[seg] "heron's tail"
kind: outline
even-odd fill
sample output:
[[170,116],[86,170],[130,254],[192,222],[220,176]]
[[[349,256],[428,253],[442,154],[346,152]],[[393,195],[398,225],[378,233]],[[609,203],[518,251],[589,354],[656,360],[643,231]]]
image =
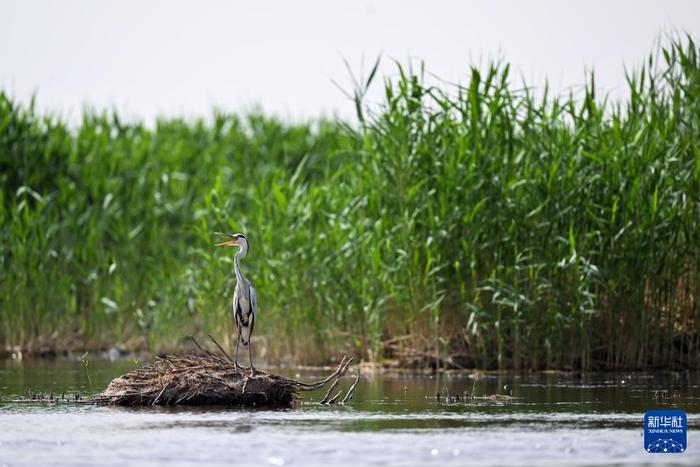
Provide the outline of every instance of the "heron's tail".
[[240,329],[240,335],[241,343],[246,346],[249,345],[250,341],[251,334],[251,330],[249,326],[241,326]]

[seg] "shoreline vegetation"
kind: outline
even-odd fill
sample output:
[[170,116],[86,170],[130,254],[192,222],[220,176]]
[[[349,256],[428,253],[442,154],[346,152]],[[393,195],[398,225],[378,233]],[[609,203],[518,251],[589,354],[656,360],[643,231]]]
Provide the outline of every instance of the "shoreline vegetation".
[[429,86],[423,74],[397,65],[397,77],[385,80],[383,103],[368,107],[362,99],[367,86],[381,86],[374,72],[354,89],[359,125],[323,120],[294,125],[261,115],[215,114],[212,120],[160,119],[152,130],[139,123],[123,123],[115,113],[86,113],[76,129],[52,115],[42,115],[0,93],[0,350],[29,354],[117,348],[157,353],[190,351],[190,336],[219,335],[225,348],[231,348],[234,329],[229,309],[233,285],[233,256],[214,249],[212,231],[246,232],[252,247],[242,267],[258,289],[259,311],[253,350],[262,360],[307,365],[325,363],[324,356],[349,354],[371,362],[392,362],[405,367],[558,370],[666,369],[699,368],[700,339],[700,65],[697,45],[689,38],[670,40],[650,55],[641,69],[628,72],[628,97],[612,102],[596,88],[593,73],[578,93],[561,97],[517,83],[504,63],[472,70],[464,86]]

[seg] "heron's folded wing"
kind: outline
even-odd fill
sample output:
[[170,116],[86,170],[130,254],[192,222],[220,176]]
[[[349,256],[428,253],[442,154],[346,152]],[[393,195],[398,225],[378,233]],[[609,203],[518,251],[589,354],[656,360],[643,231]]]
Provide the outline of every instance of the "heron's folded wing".
[[257,296],[255,288],[254,288],[251,283],[250,288],[250,296],[251,318],[251,335],[252,333],[255,322],[257,310]]

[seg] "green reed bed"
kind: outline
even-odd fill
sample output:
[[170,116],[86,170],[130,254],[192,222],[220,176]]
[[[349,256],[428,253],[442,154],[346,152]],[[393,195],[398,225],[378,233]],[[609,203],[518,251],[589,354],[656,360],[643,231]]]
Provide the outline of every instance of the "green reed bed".
[[120,121],[115,114],[87,115],[76,129],[0,94],[0,339],[6,347],[94,349],[117,345],[161,351],[187,347],[187,335],[231,334],[228,311],[233,278],[231,254],[212,248],[214,230],[246,231],[252,244],[244,267],[260,295],[256,345],[270,358],[314,364],[334,353],[355,352],[368,359],[397,358],[405,364],[475,366],[485,368],[663,368],[697,366],[700,339],[700,69],[697,46],[690,39],[670,43],[628,76],[629,94],[623,101],[608,101],[589,76],[580,93],[553,97],[544,89],[532,90],[512,79],[504,64],[473,70],[465,86],[430,85],[421,74],[398,67],[396,78],[384,80],[384,102],[370,106],[362,103],[363,88],[356,89],[360,123],[357,128],[327,120],[292,125],[269,117],[217,114],[208,121],[159,120],[154,129]]

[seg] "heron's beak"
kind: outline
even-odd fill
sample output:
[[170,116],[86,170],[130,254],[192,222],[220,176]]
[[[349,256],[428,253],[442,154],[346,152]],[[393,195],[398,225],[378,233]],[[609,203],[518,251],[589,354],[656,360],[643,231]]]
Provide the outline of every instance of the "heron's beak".
[[214,232],[215,236],[216,235],[227,237],[231,239],[227,241],[216,244],[215,245],[216,247],[229,246],[239,246],[239,244],[236,239],[234,235],[229,234],[220,232]]
[[237,241],[233,240],[231,240],[220,243],[214,245],[218,247],[227,246],[236,246],[238,245]]

